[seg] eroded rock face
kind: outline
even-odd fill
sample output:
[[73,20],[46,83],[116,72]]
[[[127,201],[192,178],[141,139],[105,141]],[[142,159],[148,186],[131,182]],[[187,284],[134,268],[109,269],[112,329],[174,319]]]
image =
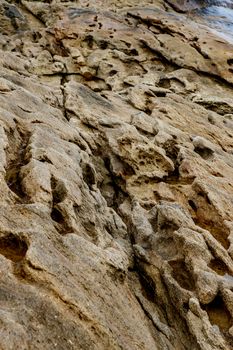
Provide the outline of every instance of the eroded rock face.
[[181,12],[187,12],[192,10],[197,9],[207,4],[208,2],[209,1],[201,0],[169,0],[167,1],[176,11]]
[[144,0],[138,8],[134,0],[123,1],[99,0],[93,4],[87,1],[73,2],[0,2],[0,58],[1,66],[0,89],[0,256],[1,263],[0,286],[0,349],[48,349],[201,350],[233,349],[233,210],[233,104],[232,93],[233,73],[233,46],[203,26],[172,10],[166,2]]

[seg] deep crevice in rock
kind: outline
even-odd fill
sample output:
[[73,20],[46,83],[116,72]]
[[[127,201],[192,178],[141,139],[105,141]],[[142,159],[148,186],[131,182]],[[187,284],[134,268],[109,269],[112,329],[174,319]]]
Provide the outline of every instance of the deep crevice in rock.
[[229,269],[225,263],[219,258],[213,258],[208,265],[208,267],[212,269],[214,271],[219,275],[223,276],[227,274],[231,275],[231,271],[230,273]]
[[65,199],[66,195],[66,190],[63,184],[56,179],[52,176],[51,178],[51,182],[52,194],[53,198],[51,212],[51,218],[54,222],[54,225],[58,232],[62,235],[64,235],[73,232],[73,230],[70,226],[68,222],[68,219],[62,210],[59,206],[60,203]]
[[[29,131],[22,126],[16,121],[17,134],[12,134],[14,135],[8,133],[8,138],[9,146],[6,151],[7,155],[8,163],[6,168],[6,172],[5,179],[8,186],[10,190],[14,192],[18,197],[21,202],[27,202],[28,199],[22,188],[21,181],[22,181],[20,173],[22,167],[26,165],[29,161],[27,153],[27,148],[30,140],[31,134]],[[15,140],[18,133],[19,140]]]
[[0,254],[4,255],[5,257],[15,263],[20,261],[23,260],[26,254],[28,247],[25,241],[18,236],[11,234],[1,237],[0,237]]
[[194,291],[195,289],[195,282],[192,275],[188,270],[183,260],[171,260],[170,259],[169,264],[172,268],[172,275],[173,277],[178,283],[182,288],[190,291]]
[[211,303],[206,305],[202,305],[203,309],[207,312],[210,321],[212,325],[217,325],[224,335],[228,335],[229,337],[228,331],[229,329],[232,325],[232,318],[220,294],[219,293]]

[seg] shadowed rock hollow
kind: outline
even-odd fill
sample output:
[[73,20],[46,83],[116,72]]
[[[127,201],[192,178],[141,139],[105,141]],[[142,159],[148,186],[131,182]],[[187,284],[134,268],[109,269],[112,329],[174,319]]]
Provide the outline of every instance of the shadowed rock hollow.
[[59,1],[0,1],[0,264],[0,349],[5,350],[55,349],[62,350],[110,350],[226,350],[233,349],[233,181],[233,46],[211,29],[192,20],[192,16],[176,12],[182,1],[143,1],[139,3],[133,0]]

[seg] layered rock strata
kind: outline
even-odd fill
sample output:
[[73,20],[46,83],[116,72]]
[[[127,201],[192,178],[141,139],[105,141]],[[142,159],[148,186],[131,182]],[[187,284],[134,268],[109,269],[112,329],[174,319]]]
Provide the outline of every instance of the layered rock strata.
[[193,22],[191,17],[177,13],[168,3],[161,0],[137,2],[133,0],[117,1],[109,0],[66,2],[15,1],[8,2],[1,0],[0,5],[0,136],[0,259],[1,263],[0,286],[0,348],[4,350],[53,349],[192,350],[233,350],[233,181],[233,46],[205,26]]

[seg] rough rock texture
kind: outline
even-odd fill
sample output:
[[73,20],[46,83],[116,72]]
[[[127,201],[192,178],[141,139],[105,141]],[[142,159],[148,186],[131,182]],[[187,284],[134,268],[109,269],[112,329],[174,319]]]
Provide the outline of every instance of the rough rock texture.
[[176,11],[181,12],[185,12],[190,11],[203,7],[209,2],[211,2],[212,1],[200,0],[167,0],[167,1]]
[[174,12],[167,2],[143,0],[139,4],[134,0],[105,0],[68,2],[0,1],[0,256],[0,349],[5,350],[68,349],[177,350],[233,350],[233,97],[233,47],[204,26],[194,23],[191,18]]

